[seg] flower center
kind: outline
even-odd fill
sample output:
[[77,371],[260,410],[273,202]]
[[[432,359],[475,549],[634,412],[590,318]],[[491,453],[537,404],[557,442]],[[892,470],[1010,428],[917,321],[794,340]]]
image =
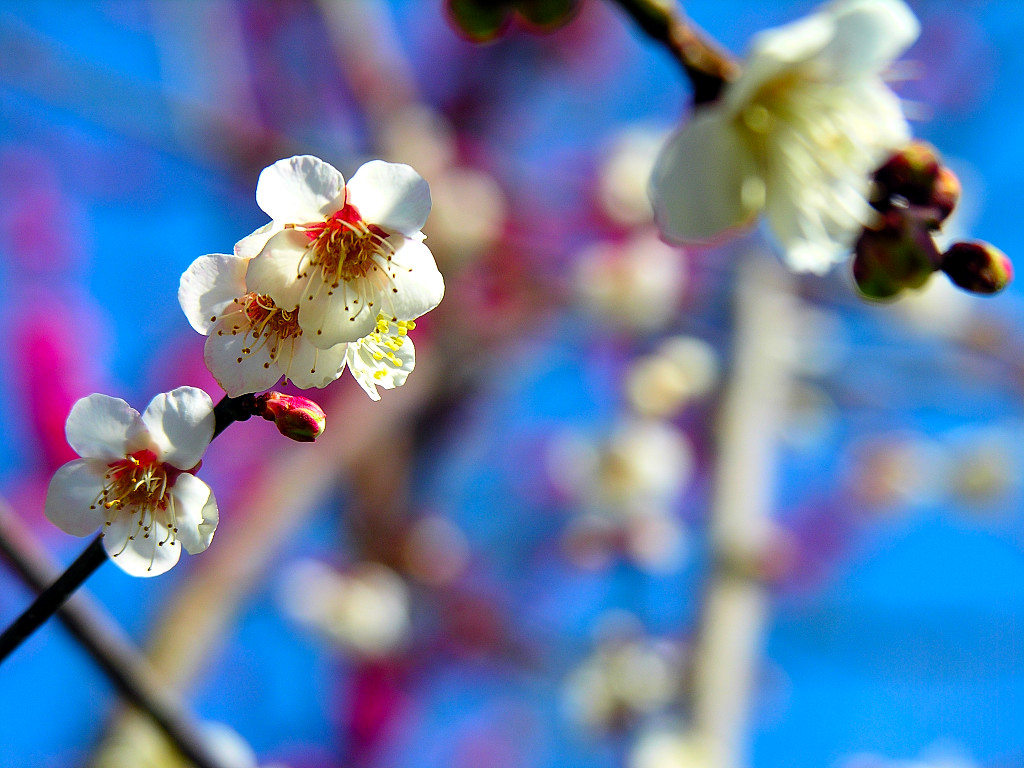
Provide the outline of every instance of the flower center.
[[167,508],[167,491],[170,480],[181,472],[157,461],[154,451],[141,450],[108,465],[108,469],[104,476],[104,485],[96,501],[108,510],[119,511],[129,507],[145,511],[163,510]]
[[[140,538],[147,539],[154,538],[153,553],[154,559],[157,546],[175,546],[178,532],[173,498],[168,491],[182,471],[159,461],[153,451],[145,449],[110,463],[104,475],[102,489],[92,504],[93,509],[100,505],[108,511],[105,527],[110,527],[122,512],[128,511],[129,519],[136,518],[136,526],[128,533],[120,550],[112,555],[120,555],[128,546],[130,542]],[[162,539],[155,539],[154,528],[158,523],[167,529]]]
[[265,294],[249,293],[235,301],[241,304],[243,311],[250,323],[250,331],[254,339],[275,337],[281,340],[301,335],[302,331],[297,321],[298,309],[285,310],[277,306],[271,297]]
[[[276,305],[269,295],[251,292],[233,300],[233,304],[240,305],[242,313],[248,322],[243,338],[252,337],[250,341],[241,349],[241,355],[236,360],[237,364],[263,347],[267,347],[270,361],[277,359],[283,341],[303,335],[302,330],[298,323],[298,307],[288,311]],[[222,328],[217,331],[218,335],[230,334],[236,336],[243,327],[239,321],[227,329]],[[266,361],[263,366],[268,369],[271,362]]]
[[328,295],[342,283],[362,278],[372,271],[379,270],[390,261],[395,249],[387,242],[388,234],[378,226],[367,224],[353,205],[347,203],[324,222],[311,223],[302,228],[311,242],[308,258],[300,262],[300,278],[308,273],[308,269],[319,270],[323,283],[329,288]]

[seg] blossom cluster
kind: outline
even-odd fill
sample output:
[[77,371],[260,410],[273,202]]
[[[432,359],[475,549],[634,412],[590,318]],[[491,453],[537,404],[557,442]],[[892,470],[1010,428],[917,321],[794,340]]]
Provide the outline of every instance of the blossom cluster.
[[[256,201],[273,220],[237,243],[233,254],[201,255],[180,278],[179,301],[192,326],[207,337],[204,360],[230,399],[268,389],[283,376],[302,388],[322,387],[337,379],[347,366],[371,399],[380,400],[378,389],[402,386],[415,364],[415,350],[408,336],[419,316],[439,304],[445,287],[421,231],[431,205],[427,182],[409,166],[376,161],[363,165],[347,185],[339,171],[316,157],[302,156],[281,160],[260,173]],[[176,565],[182,548],[194,554],[208,548],[219,520],[213,491],[194,476],[218,422],[211,396],[196,388],[184,387],[156,396],[142,415],[120,399],[96,393],[75,403],[66,424],[67,441],[81,457],[62,466],[53,476],[46,499],[46,516],[66,532],[83,537],[99,528],[106,551],[125,572],[140,576],[158,575]],[[306,399],[270,393],[253,400],[255,412],[275,421],[283,435],[308,442],[323,430],[323,411]]]
[[317,157],[297,156],[277,162],[260,173],[256,193],[257,204],[273,220],[237,243],[232,254],[201,255],[180,278],[179,301],[192,327],[206,336],[205,363],[230,397],[261,391],[273,386],[282,376],[302,388],[323,387],[340,377],[347,366],[371,399],[379,400],[378,386],[389,389],[402,385],[415,365],[415,349],[408,335],[418,317],[438,305],[445,286],[421,231],[431,207],[427,182],[409,166],[376,160],[364,164],[347,184],[339,171]]

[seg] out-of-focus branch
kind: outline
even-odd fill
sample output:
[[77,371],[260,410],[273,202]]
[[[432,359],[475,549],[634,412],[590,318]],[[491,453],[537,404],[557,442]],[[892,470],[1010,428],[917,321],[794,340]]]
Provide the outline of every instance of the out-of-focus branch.
[[[148,716],[187,759],[200,768],[222,768],[223,762],[209,750],[196,725],[180,702],[157,678],[140,653],[123,637],[114,630],[116,623],[93,605],[86,594],[79,592],[64,604],[57,613],[57,617],[69,632],[90,655],[121,695]],[[42,593],[60,574],[27,529],[6,505],[0,502],[0,554],[29,587]],[[105,562],[106,556],[100,546],[100,554]]]
[[727,52],[711,40],[689,20],[674,0],[612,0],[632,18],[645,34],[660,44],[679,62],[693,86],[695,104],[702,104],[716,99],[725,83],[735,79],[739,73],[739,65]]
[[710,527],[711,544],[716,565],[707,588],[693,659],[691,705],[694,735],[708,750],[711,768],[736,768],[743,766],[750,694],[757,667],[767,610],[767,595],[758,575],[773,534],[771,515],[775,483],[777,437],[788,394],[791,362],[790,341],[794,336],[796,301],[790,286],[792,279],[774,260],[753,255],[739,270],[735,300],[736,322],[733,368],[721,408]]
[[407,61],[393,42],[400,37],[394,29],[390,11],[378,0],[365,0],[361,2],[337,2],[333,0],[317,0],[335,52],[339,71],[343,72],[359,103],[378,127],[396,113],[417,102],[415,80]]

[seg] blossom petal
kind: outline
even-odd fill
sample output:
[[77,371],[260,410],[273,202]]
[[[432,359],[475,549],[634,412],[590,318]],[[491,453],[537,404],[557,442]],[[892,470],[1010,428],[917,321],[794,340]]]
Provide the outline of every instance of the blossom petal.
[[281,231],[283,225],[279,222],[271,221],[256,230],[236,243],[233,251],[235,256],[246,259],[250,259],[258,255],[271,237]]
[[401,333],[396,325],[392,323],[387,334],[374,334],[357,342],[347,345],[347,362],[352,375],[372,400],[377,401],[381,399],[376,387],[392,389],[403,385],[415,366],[415,349],[411,338]]
[[344,370],[347,344],[338,344],[328,349],[318,348],[301,337],[295,341],[290,360],[286,362],[282,357],[280,364],[287,379],[302,389],[325,387],[339,377]]
[[709,241],[727,229],[747,223],[763,205],[764,183],[758,173],[754,158],[738,128],[716,107],[707,107],[698,110],[689,123],[671,137],[657,161],[651,183],[651,193],[656,219],[665,237],[674,241]]
[[248,393],[261,392],[273,386],[281,376],[281,369],[270,359],[267,344],[254,343],[247,322],[237,330],[232,326],[233,316],[221,319],[207,338],[204,350],[204,360],[208,368],[228,396],[235,397]]
[[824,9],[782,26],[762,31],[753,36],[740,77],[726,88],[722,97],[723,107],[729,114],[734,115],[752,100],[764,86],[792,71],[808,66],[809,62],[814,62],[832,39],[835,29],[832,14]]
[[329,349],[335,345],[354,341],[364,336],[374,328],[381,295],[379,289],[366,278],[342,282],[332,295],[323,294],[312,300],[305,300],[299,311],[298,322],[311,343],[322,349]]
[[365,221],[379,226],[388,232],[411,236],[423,228],[431,208],[430,188],[424,178],[408,165],[391,163],[374,159],[360,167],[349,182],[349,202],[356,207]]
[[225,254],[211,254],[198,257],[181,276],[178,294],[178,299],[184,313],[194,329],[204,335],[208,334],[215,321],[233,301],[245,293],[245,278],[247,259]]
[[276,222],[302,224],[321,221],[343,206],[345,185],[343,175],[331,165],[314,156],[304,155],[280,160],[262,171],[257,184],[256,199],[259,207]]
[[186,386],[155,396],[141,417],[148,428],[153,441],[158,447],[160,460],[182,470],[192,469],[198,463],[213,437],[215,421],[212,398],[201,389]]
[[245,278],[248,289],[257,293],[269,295],[280,308],[290,310],[298,306],[309,279],[299,277],[303,261],[309,251],[309,240],[303,233],[293,230],[287,230],[274,235],[267,243],[259,255],[250,261]]
[[192,475],[187,473],[178,476],[169,493],[173,500],[174,508],[174,524],[177,529],[175,533],[177,539],[190,555],[205,551],[211,542],[219,520],[219,513],[214,495],[206,483]]
[[66,437],[71,447],[82,457],[112,460],[123,458],[134,450],[144,446],[146,428],[138,412],[121,399],[97,393],[78,400],[73,407],[66,422]]
[[140,577],[151,577],[165,573],[177,563],[180,557],[182,546],[170,537],[166,526],[159,522],[149,521],[150,530],[146,531],[139,515],[120,514],[104,531],[103,540],[104,548],[115,564],[129,575]]
[[76,536],[83,537],[97,530],[106,520],[106,510],[95,502],[103,487],[103,479],[107,466],[103,461],[79,459],[66,463],[56,471],[50,482],[45,501],[45,514],[50,521],[66,533]]
[[831,39],[816,58],[815,66],[820,75],[834,81],[847,80],[866,75],[876,75],[905,50],[919,36],[920,24],[903,0],[848,0],[828,7],[832,15],[834,30]]
[[437,306],[444,296],[444,282],[429,248],[422,242],[405,239],[395,252],[387,268],[391,280],[383,286],[381,298],[381,311],[390,312],[392,317],[402,320],[415,319]]

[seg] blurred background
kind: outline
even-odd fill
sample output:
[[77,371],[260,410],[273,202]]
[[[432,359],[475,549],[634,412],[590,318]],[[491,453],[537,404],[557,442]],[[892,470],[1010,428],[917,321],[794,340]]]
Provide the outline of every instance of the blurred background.
[[[1024,517],[1021,507],[1024,304],[1018,284],[993,299],[958,293],[940,273],[924,291],[884,306],[860,302],[844,267],[823,278],[786,276],[759,230],[716,248],[679,250],[660,243],[645,197],[646,177],[663,138],[686,114],[690,88],[672,61],[611,2],[586,0],[568,25],[543,37],[517,23],[493,45],[475,46],[454,32],[440,0],[0,1],[0,295],[7,317],[0,369],[0,495],[61,566],[85,547],[41,517],[50,474],[71,457],[63,422],[76,398],[103,391],[143,408],[155,393],[188,384],[222,395],[202,363],[202,344],[175,301],[179,276],[197,255],[224,251],[267,219],[253,200],[258,171],[281,157],[311,152],[350,175],[370,157],[410,163],[430,181],[434,207],[425,232],[448,286],[444,303],[417,325],[418,366],[406,385],[372,404],[348,375],[314,395],[328,413],[328,430],[316,445],[287,444],[266,421],[235,424],[209,451],[202,473],[219,497],[222,518],[213,547],[158,579],[140,581],[106,565],[87,588],[219,738],[261,765],[363,768],[698,768],[709,765],[688,730],[724,717],[745,763],[755,766],[1024,766]],[[917,134],[938,146],[966,188],[949,235],[982,238],[1019,255],[1024,6],[1014,0],[910,0],[923,32],[892,76]],[[0,669],[0,767],[180,765],[139,722],[123,716],[110,685],[59,625],[51,621]],[[736,55],[756,30],[797,18],[815,5],[801,0],[688,0],[688,15]],[[741,498],[753,544],[722,549],[709,534],[730,498]],[[0,567],[0,621],[10,623],[31,596],[5,564]]]

